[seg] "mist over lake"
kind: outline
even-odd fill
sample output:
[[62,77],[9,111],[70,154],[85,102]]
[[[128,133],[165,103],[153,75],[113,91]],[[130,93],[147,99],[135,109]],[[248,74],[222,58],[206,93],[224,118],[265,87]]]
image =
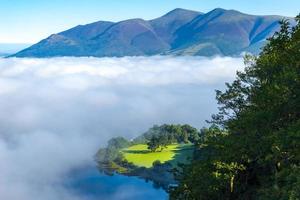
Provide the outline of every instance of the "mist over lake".
[[[217,109],[214,90],[224,88],[224,83],[234,79],[236,71],[243,69],[243,58],[219,57],[210,58],[196,57],[170,57],[156,56],[154,57],[93,58],[74,58],[70,57],[45,59],[18,58],[0,59],[0,199],[23,200],[38,199],[42,200],[59,199],[89,199],[89,197],[77,196],[75,190],[64,186],[64,181],[71,171],[86,166],[95,167],[93,157],[99,147],[103,146],[111,137],[122,136],[130,139],[139,135],[154,125],[167,123],[180,124],[188,124],[200,128],[205,125],[205,120],[209,118]],[[120,191],[116,184],[114,197]],[[130,190],[131,196],[139,190]]]

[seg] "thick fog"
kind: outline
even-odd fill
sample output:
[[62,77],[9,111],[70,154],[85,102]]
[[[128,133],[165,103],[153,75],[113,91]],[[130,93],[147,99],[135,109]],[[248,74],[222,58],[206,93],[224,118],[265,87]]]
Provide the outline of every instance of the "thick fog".
[[126,57],[124,58],[64,58],[42,59],[0,59],[0,199],[15,200],[54,200],[59,199],[74,200],[84,198],[75,196],[74,191],[66,189],[61,183],[70,171],[84,165],[93,165],[93,156],[99,147],[104,145],[108,139],[114,136],[123,136],[130,139],[142,133],[155,124],[172,123],[187,123],[199,128],[205,125],[205,120],[210,118],[211,114],[216,113],[215,90],[224,88],[224,83],[234,79],[236,71],[243,69],[243,60],[239,58],[220,57],[212,58],[190,57]]

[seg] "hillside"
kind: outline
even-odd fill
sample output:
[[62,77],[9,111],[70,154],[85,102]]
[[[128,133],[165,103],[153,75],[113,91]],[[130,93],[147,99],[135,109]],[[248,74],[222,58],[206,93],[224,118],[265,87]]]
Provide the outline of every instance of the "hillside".
[[130,176],[136,176],[144,179],[153,181],[157,186],[162,187],[167,190],[169,186],[176,183],[172,171],[178,168],[180,168],[181,164],[189,164],[194,157],[195,143],[200,137],[200,133],[197,129],[187,125],[169,125],[165,124],[160,126],[154,126],[143,134],[130,141],[122,137],[118,137],[110,139],[106,147],[99,149],[95,156],[95,159],[98,165],[98,169],[103,172],[110,175],[117,173]]
[[133,56],[168,55],[195,55],[202,56],[225,55],[238,55],[244,51],[248,51],[252,53],[258,53],[268,37],[272,35],[275,31],[279,29],[279,21],[285,17],[279,16],[258,16],[245,14],[234,10],[226,10],[218,8],[204,14],[196,11],[181,9],[176,9],[161,17],[149,21],[141,19],[131,19],[115,23],[113,22],[101,21],[85,25],[80,25],[60,33],[54,34],[34,45],[11,56],[20,57],[45,57],[68,56],[79,56],[112,57]]

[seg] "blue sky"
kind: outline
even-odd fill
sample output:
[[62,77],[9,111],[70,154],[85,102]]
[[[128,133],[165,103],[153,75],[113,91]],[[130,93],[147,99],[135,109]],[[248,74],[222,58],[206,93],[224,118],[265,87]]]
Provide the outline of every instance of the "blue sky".
[[0,0],[0,43],[34,43],[52,34],[80,24],[84,24],[96,21],[103,20],[117,21],[136,17],[147,19],[158,17],[175,8],[183,8],[207,12],[217,7],[239,10],[246,13],[263,15],[268,14],[275,14],[289,16],[296,16],[300,11],[300,0],[225,0],[48,0]]

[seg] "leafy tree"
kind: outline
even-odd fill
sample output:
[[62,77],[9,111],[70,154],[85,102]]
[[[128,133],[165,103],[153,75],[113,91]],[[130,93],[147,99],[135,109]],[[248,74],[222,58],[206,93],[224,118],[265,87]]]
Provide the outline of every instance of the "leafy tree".
[[158,149],[160,145],[159,138],[155,136],[153,136],[147,144],[148,145],[148,149],[153,152],[157,150]]
[[176,175],[180,182],[178,188],[171,192],[171,199],[283,199],[300,199],[300,172],[300,61],[300,16],[297,16],[297,26],[291,28],[289,22],[285,20],[281,22],[281,30],[275,33],[258,57],[246,56],[245,61],[246,67],[244,72],[238,72],[236,80],[232,84],[226,83],[227,88],[225,92],[217,91],[217,98],[219,105],[219,113],[213,116],[212,123],[216,125],[208,129],[204,129],[198,141],[198,152],[193,163],[184,167],[183,172]]
[[113,147],[117,149],[120,149],[125,148],[129,146],[130,146],[131,143],[129,141],[122,137],[117,137],[110,139],[108,142],[108,147]]
[[161,151],[169,145],[175,143],[195,143],[199,138],[199,132],[196,128],[192,127],[189,125],[165,125],[167,124],[160,126],[156,126],[148,131],[148,132],[144,134],[144,138],[148,138],[148,145],[150,150],[155,151],[156,151],[159,147]]
[[108,144],[106,148],[103,148],[99,149],[95,157],[96,160],[99,164],[99,162],[106,163],[111,162],[115,160],[119,160],[121,155],[120,154],[120,149],[126,148],[126,147],[130,146],[131,143],[124,138],[122,137],[115,137],[117,138],[113,138],[108,141]]
[[162,164],[160,160],[155,160],[157,161],[154,161],[152,165],[154,166],[152,167],[158,167],[162,165]]
[[184,125],[180,128],[182,128],[182,132],[184,132],[185,136],[185,143],[192,142],[190,143],[194,143],[198,141],[200,137],[199,135],[199,131],[195,128],[189,125]]

